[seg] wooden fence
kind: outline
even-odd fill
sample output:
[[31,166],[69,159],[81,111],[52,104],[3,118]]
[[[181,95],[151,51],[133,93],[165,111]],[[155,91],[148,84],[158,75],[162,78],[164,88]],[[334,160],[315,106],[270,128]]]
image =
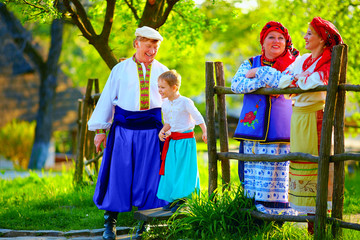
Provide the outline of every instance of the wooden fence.
[[[83,183],[83,173],[85,168],[87,175],[92,182],[93,180],[93,174],[89,166],[92,162],[94,166],[93,169],[98,172],[98,159],[102,156],[103,152],[101,152],[98,154],[95,153],[95,148],[93,140],[95,135],[93,131],[87,131],[87,123],[94,109],[98,99],[100,95],[99,90],[99,84],[98,79],[89,79],[87,85],[85,96],[81,99],[79,99],[78,116],[78,140],[75,166],[74,181],[77,185]],[[92,96],[93,88],[95,93]]]
[[[229,152],[228,141],[228,132],[225,94],[234,94],[230,88],[226,88],[222,62],[206,62],[206,110],[208,129],[209,194],[213,193],[217,186],[218,173],[217,160],[221,161],[222,178],[223,184],[230,183],[230,168],[229,159],[244,161],[259,161],[282,162],[290,160],[304,160],[318,163],[318,183],[316,203],[316,212],[315,216],[290,216],[265,214],[254,211],[250,213],[253,217],[265,220],[280,221],[305,222],[315,222],[315,239],[325,239],[327,223],[332,224],[332,233],[334,237],[340,237],[342,234],[341,228],[360,230],[360,224],[351,223],[343,221],[344,179],[344,161],[349,160],[360,161],[360,154],[345,153],[344,146],[344,120],[346,91],[360,91],[360,85],[346,85],[347,57],[347,45],[343,44],[334,47],[332,56],[329,82],[327,86],[322,86],[306,91],[299,88],[279,89],[262,88],[252,93],[257,94],[289,94],[320,91],[327,91],[326,101],[322,126],[319,156],[315,156],[299,152],[292,153],[281,155],[268,155],[264,154],[256,155],[241,154],[233,152]],[[327,201],[328,189],[329,167],[329,162],[334,162],[334,178],[333,203],[331,217],[327,217]],[[215,94],[217,97],[217,111],[219,131],[220,148],[220,152],[217,151],[215,128]],[[334,128],[334,155],[330,155],[331,149],[332,129]],[[215,86],[214,74],[216,79],[216,84]]]

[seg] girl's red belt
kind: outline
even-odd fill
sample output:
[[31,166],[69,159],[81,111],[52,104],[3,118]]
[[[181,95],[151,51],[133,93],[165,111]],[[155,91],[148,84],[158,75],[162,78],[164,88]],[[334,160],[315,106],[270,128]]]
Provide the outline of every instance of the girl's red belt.
[[167,153],[169,146],[170,139],[175,140],[177,140],[189,138],[194,138],[194,131],[186,133],[175,132],[171,132],[171,134],[170,136],[166,138],[161,156],[162,164],[161,162],[161,167],[159,173],[160,175],[164,175],[165,167],[165,161]]

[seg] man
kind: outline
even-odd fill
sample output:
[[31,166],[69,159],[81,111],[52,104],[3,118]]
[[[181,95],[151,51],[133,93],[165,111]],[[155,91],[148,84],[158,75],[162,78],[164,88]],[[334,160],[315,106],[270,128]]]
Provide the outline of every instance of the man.
[[[105,149],[93,200],[98,208],[104,210],[105,228],[103,239],[116,239],[116,224],[118,212],[131,212],[132,206],[136,206],[139,210],[155,208],[164,206],[166,202],[159,200],[156,196],[159,181],[160,157],[160,145],[158,137],[158,133],[162,126],[161,119],[161,97],[158,91],[157,80],[159,75],[169,69],[154,59],[158,51],[161,42],[163,38],[157,31],[145,26],[136,30],[133,44],[136,50],[134,56],[117,64],[112,70],[94,111],[88,123],[88,129],[97,133],[94,140],[97,152],[101,150],[101,142]],[[106,130],[110,131],[106,140]]]

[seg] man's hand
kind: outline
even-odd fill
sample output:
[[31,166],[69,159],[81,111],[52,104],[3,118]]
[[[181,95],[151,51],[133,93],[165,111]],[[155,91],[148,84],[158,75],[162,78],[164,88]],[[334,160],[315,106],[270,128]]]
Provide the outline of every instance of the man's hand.
[[104,133],[100,133],[102,134],[96,134],[94,139],[94,143],[96,147],[96,152],[98,152],[102,150],[101,145],[102,142],[105,149],[106,147],[106,134]]
[[202,135],[202,139],[207,145],[207,135],[206,131],[205,132],[204,131]]

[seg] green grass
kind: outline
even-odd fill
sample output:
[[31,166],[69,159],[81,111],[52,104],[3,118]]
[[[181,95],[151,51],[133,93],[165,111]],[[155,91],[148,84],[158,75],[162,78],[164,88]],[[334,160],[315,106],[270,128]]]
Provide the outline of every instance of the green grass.
[[345,187],[344,196],[345,194],[344,203],[344,214],[360,214],[360,170],[357,170],[356,172],[350,175],[348,173],[345,177]]
[[[63,172],[59,175],[40,178],[36,173],[30,172],[30,176],[25,178],[16,178],[13,180],[0,180],[0,188],[2,192],[0,196],[0,228],[10,229],[35,230],[58,230],[65,231],[83,229],[95,229],[103,227],[103,211],[99,211],[92,201],[92,197],[95,189],[95,185],[86,185],[79,187],[74,187],[72,183],[73,172]],[[132,213],[121,213],[119,217],[119,224],[122,226],[132,226],[135,222]]]
[[[81,229],[95,229],[103,227],[103,211],[97,209],[92,200],[95,186],[90,184],[77,187],[72,185],[73,171],[65,171],[57,175],[51,174],[47,177],[40,177],[35,173],[31,173],[29,177],[10,180],[0,179],[0,228],[38,230],[56,230],[65,231]],[[198,237],[204,239],[310,239],[305,228],[300,228],[293,223],[287,222],[280,228],[275,224],[254,224],[254,220],[249,219],[237,212],[237,208],[241,208],[241,204],[248,204],[247,200],[242,197],[242,193],[238,191],[239,181],[237,171],[237,161],[230,160],[231,170],[232,192],[227,194],[220,194],[215,202],[208,201],[208,171],[206,145],[198,142],[198,163],[200,175],[201,191],[201,197],[195,197],[188,202],[192,207],[195,218],[188,218],[187,223],[180,224],[184,229],[172,227],[171,231],[187,232],[184,236],[191,239],[196,235],[186,235],[190,233],[196,234],[196,229],[207,229],[204,233],[198,232]],[[345,189],[344,214],[360,214],[360,170],[351,175],[346,174]],[[118,226],[135,226],[136,222],[133,217],[133,212],[128,213],[121,213],[118,218]],[[344,239],[360,239],[360,232],[344,229]],[[162,228],[154,239],[164,239],[172,234]],[[221,170],[219,162],[218,168],[219,173],[218,186],[221,186]],[[242,230],[236,232],[236,227]],[[231,144],[236,146],[237,142]]]

